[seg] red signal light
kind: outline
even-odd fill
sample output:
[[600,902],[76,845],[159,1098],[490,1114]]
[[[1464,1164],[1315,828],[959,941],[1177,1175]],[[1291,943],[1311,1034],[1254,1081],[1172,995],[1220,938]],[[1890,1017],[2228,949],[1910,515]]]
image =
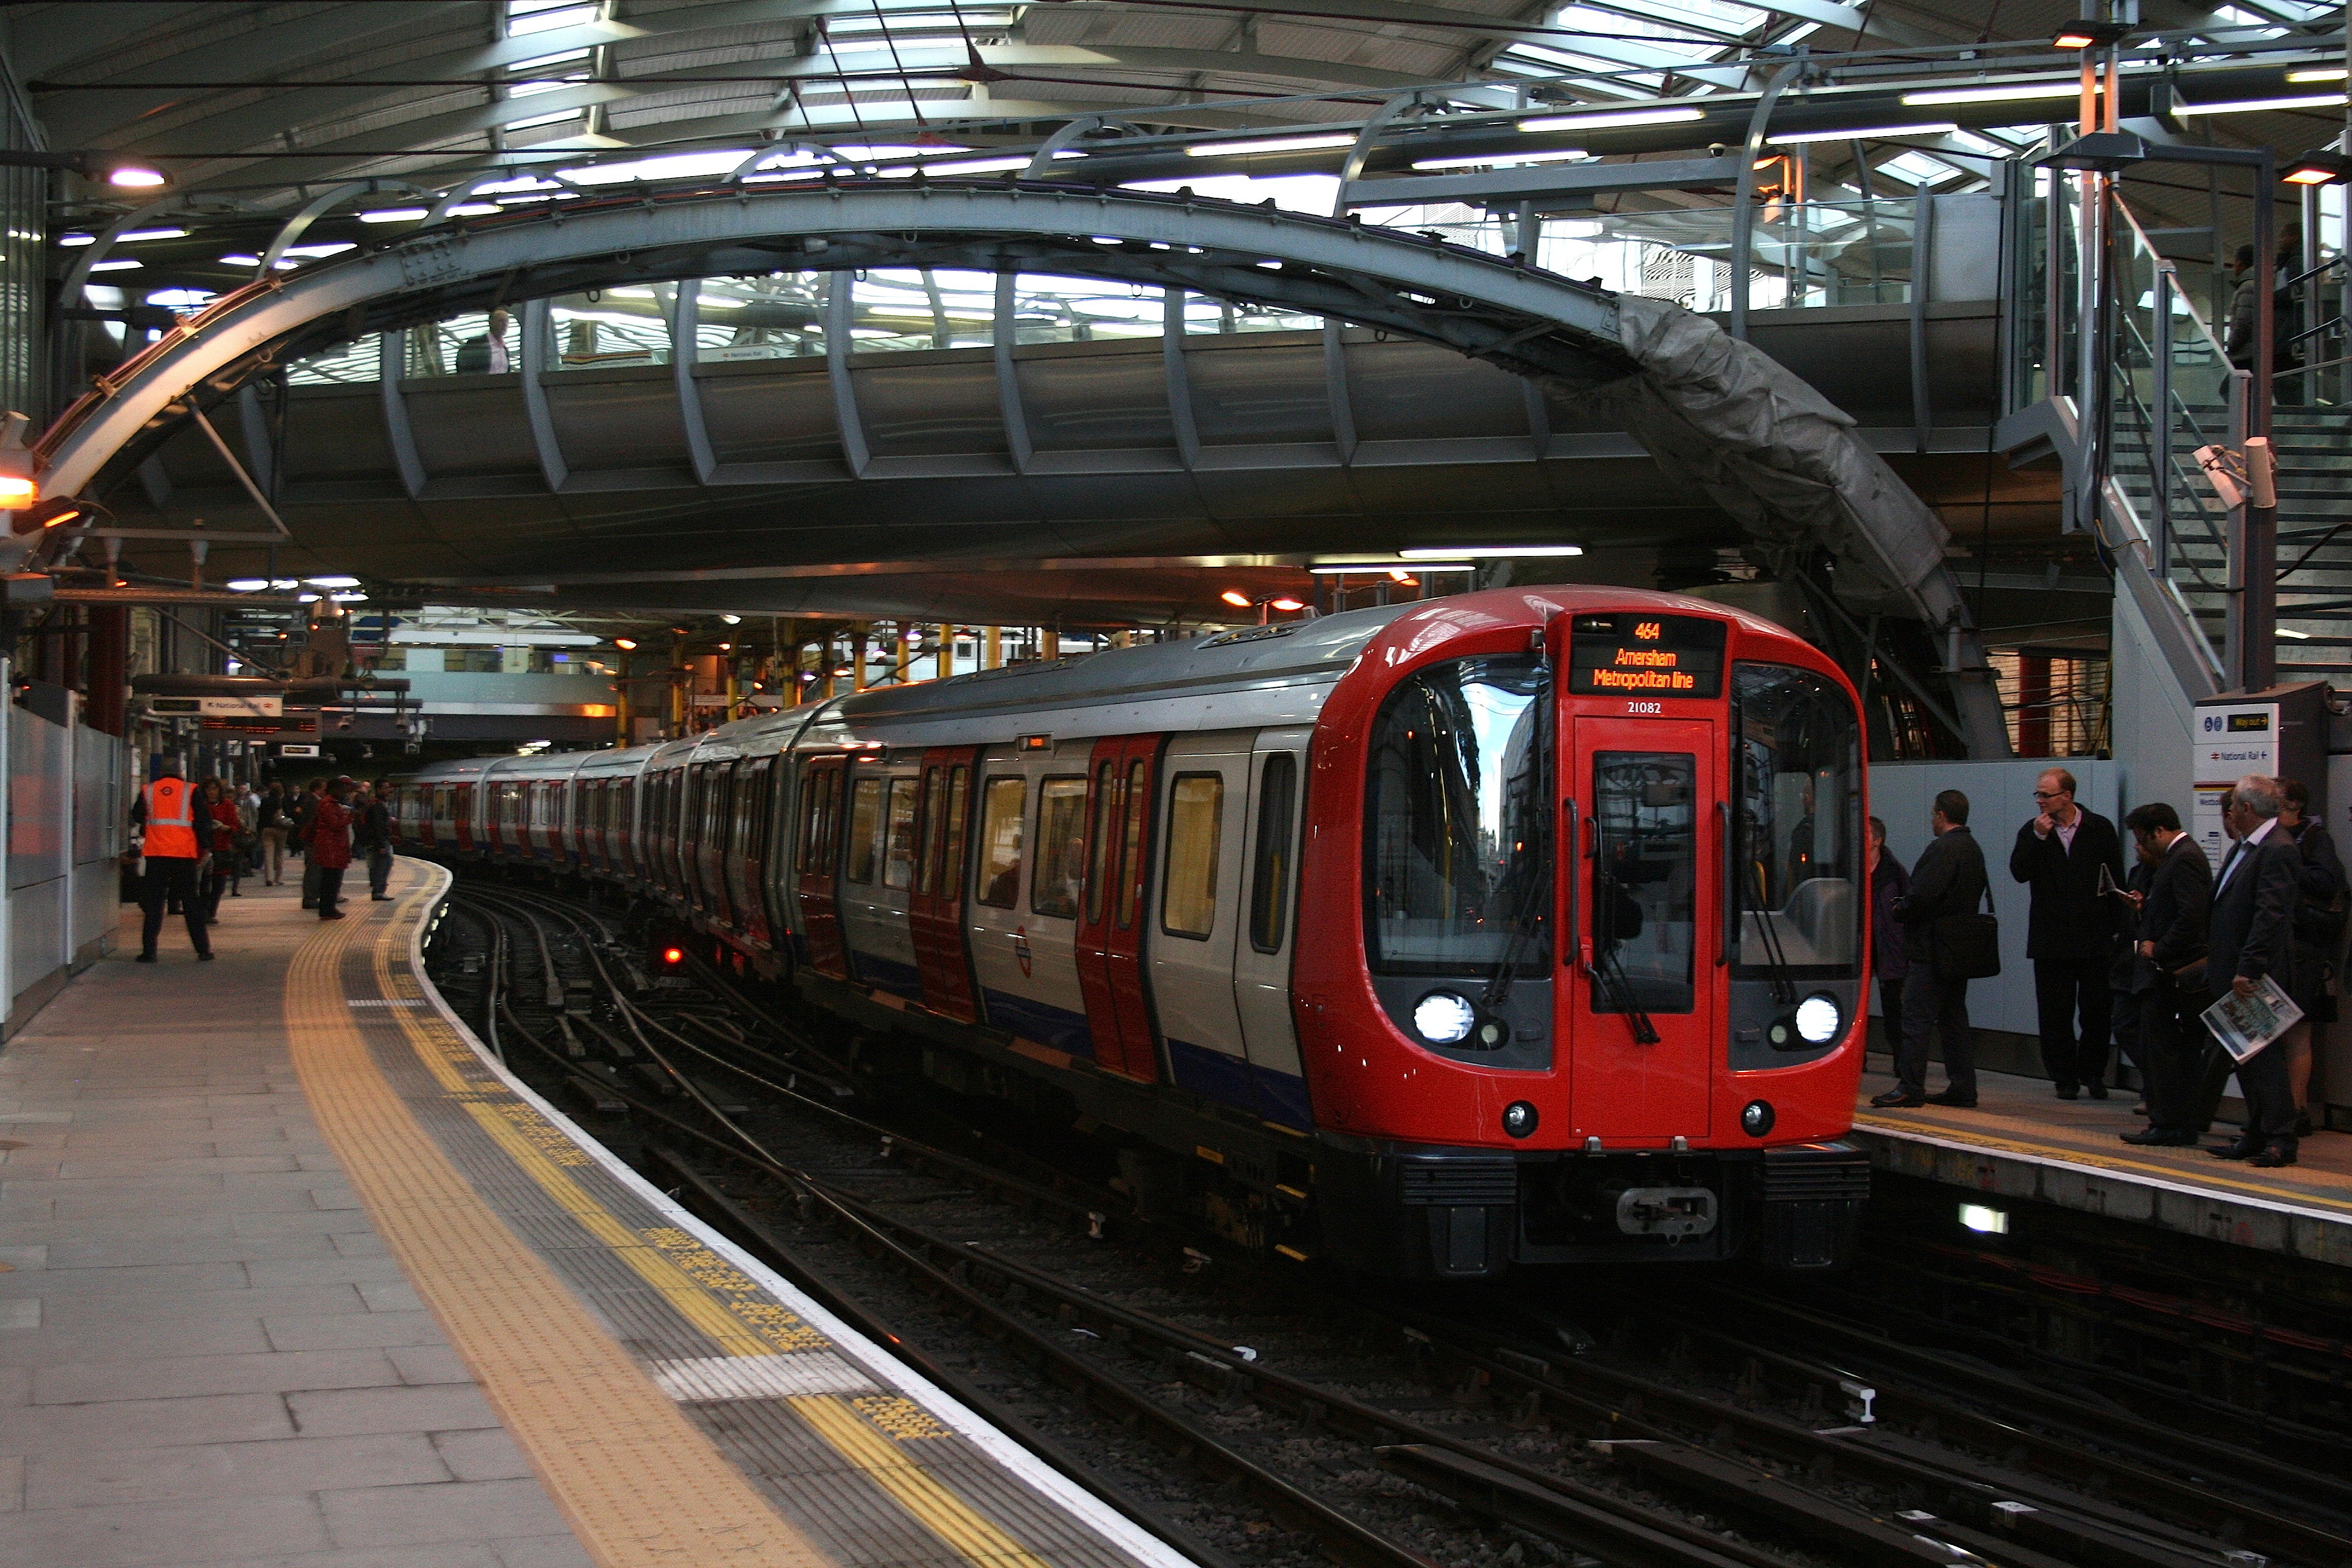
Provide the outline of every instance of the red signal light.
[[661,959],[666,966],[676,966],[681,964],[684,961],[686,956],[682,949],[674,946],[664,949]]

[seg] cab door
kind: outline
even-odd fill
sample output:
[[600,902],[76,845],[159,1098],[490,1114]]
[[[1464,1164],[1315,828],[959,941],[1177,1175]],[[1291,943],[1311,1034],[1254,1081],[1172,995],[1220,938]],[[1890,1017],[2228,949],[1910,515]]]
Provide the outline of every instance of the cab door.
[[1076,938],[1078,968],[1097,1066],[1139,1081],[1158,1081],[1160,1074],[1142,961],[1143,923],[1159,756],[1164,736],[1107,738],[1097,742],[1090,760],[1086,885]]
[[925,1007],[961,1021],[976,1021],[975,991],[963,917],[976,747],[930,748],[924,752],[918,809],[919,858],[909,908],[909,921]]
[[1708,720],[1576,717],[1566,725],[1561,772],[1569,809],[1574,813],[1569,984],[1556,988],[1575,1142],[1598,1137],[1604,1147],[1664,1145],[1678,1134],[1697,1141],[1710,1134],[1710,1091],[1718,1048],[1714,982],[1718,902],[1701,891],[1721,886],[1720,853],[1710,804],[1719,798],[1717,725]]
[[808,763],[801,786],[796,859],[798,900],[810,964],[819,973],[844,980],[850,978],[837,901],[836,872],[839,864],[841,805],[845,767],[842,757],[824,757]]

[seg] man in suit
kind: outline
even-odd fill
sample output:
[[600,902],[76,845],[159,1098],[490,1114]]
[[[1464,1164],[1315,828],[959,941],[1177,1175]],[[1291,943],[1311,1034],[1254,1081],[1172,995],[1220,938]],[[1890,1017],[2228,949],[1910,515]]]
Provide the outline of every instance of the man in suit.
[[[2276,830],[2283,793],[2277,780],[2251,774],[2233,785],[2231,810],[2237,841],[2216,879],[2208,936],[2208,984],[2218,991],[2224,984],[2247,996],[2266,975],[2291,994],[2294,987],[2293,921],[2300,886],[2300,853],[2284,832]],[[2296,1163],[2295,1114],[2287,1053],[2274,1042],[2236,1065],[2247,1108],[2245,1131],[2235,1142],[2209,1151],[2222,1159],[2242,1159],[2267,1168]]]
[[505,374],[512,369],[506,341],[510,321],[509,313],[502,309],[493,309],[488,315],[485,333],[466,341],[459,345],[456,359],[455,373],[460,374]]
[[2201,990],[2184,991],[2179,973],[2204,957],[2212,888],[2211,868],[2203,851],[2181,828],[2176,810],[2160,801],[2137,808],[2126,818],[2144,868],[2154,868],[2143,889],[2126,900],[2138,909],[2129,999],[2137,1011],[2136,1058],[2144,1077],[2150,1125],[2142,1131],[2120,1135],[2125,1142],[2144,1146],[2194,1146],[2199,1141],[2197,1098],[2206,1033],[2197,1017],[2208,1001]]
[[[1937,919],[1973,912],[1988,892],[1984,855],[1966,826],[1970,805],[1962,791],[1946,790],[1936,795],[1929,823],[1934,837],[1913,868],[1908,894],[1895,902],[1893,913],[1906,928],[1905,949],[1911,967],[1903,988],[1904,1026],[1895,1054],[1896,1089],[1874,1098],[1873,1105],[1884,1108],[1937,1105],[1973,1109],[1978,1098],[1965,978],[1950,978],[1939,972],[1933,931]],[[1929,1097],[1925,1088],[1931,1030],[1941,1033],[1948,1086],[1944,1092]]]
[[2086,1085],[2094,1100],[2107,1098],[2105,1073],[2112,1003],[2107,974],[2114,953],[2119,901],[2101,892],[2102,869],[2110,887],[2120,889],[2126,877],[2115,825],[2075,804],[2076,780],[2067,770],[2053,767],[2039,775],[2033,793],[2039,814],[2020,827],[2009,866],[2014,880],[2032,886],[2027,952],[2033,963],[2042,1056],[2061,1100],[2075,1100]]

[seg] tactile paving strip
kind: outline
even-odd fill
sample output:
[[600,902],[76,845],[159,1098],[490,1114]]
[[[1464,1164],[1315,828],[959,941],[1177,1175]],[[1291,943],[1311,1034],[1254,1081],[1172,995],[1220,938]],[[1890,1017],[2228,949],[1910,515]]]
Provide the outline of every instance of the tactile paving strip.
[[[377,1085],[471,1198],[477,1227],[495,1228],[551,1277],[570,1307],[603,1328],[595,1336],[631,1363],[645,1392],[694,1428],[699,1446],[763,1495],[801,1558],[850,1564],[1038,1568],[1171,1568],[1182,1559],[1119,1521],[1087,1521],[875,1374],[887,1357],[846,1355],[815,1325],[695,1237],[576,1142],[567,1126],[510,1087],[437,1008],[399,1005],[425,994],[407,958],[413,931],[446,885],[446,872],[404,862],[413,889],[373,942],[313,938],[322,962],[289,983],[289,1024],[298,989],[323,990],[342,1033],[373,1068]],[[701,1505],[659,1501],[635,1478],[605,1496],[666,1518]],[[612,1557],[613,1562],[767,1562],[766,1557]],[[452,1342],[473,1358],[454,1325]]]

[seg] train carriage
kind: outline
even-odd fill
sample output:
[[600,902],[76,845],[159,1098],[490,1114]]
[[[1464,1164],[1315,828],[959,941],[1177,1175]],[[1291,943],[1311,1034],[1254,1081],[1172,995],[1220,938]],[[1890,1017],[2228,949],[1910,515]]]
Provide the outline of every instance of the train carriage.
[[640,886],[753,968],[907,1049],[902,1062],[958,1091],[1010,1097],[1105,1140],[1146,1208],[1189,1208],[1245,1242],[1402,1276],[1477,1279],[1526,1264],[1757,1256],[1787,1266],[1834,1265],[1854,1246],[1867,1163],[1844,1139],[1861,1066],[1866,949],[1862,738],[1853,690],[1826,657],[1777,626],[1705,602],[1624,590],[1562,586],[1470,595],[859,694],[593,761],[495,766],[490,794],[544,778],[566,784],[576,821],[601,825],[598,793],[625,780],[636,816],[628,848],[583,830],[570,864]]

